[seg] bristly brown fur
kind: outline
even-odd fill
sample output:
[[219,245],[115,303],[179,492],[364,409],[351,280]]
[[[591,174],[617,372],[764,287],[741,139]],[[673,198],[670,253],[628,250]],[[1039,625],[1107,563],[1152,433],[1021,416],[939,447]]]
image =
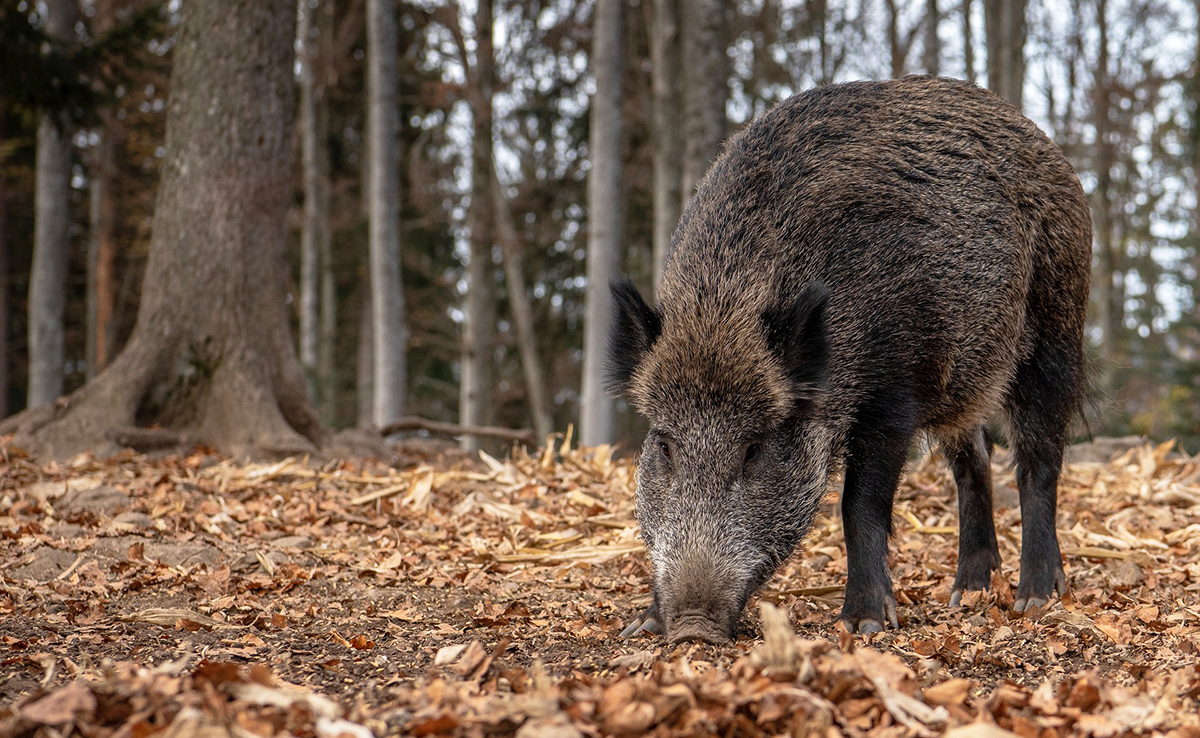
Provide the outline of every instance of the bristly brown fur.
[[[722,628],[792,549],[809,527],[831,469],[846,468],[845,514],[850,568],[844,617],[853,625],[895,619],[884,558],[894,487],[913,434],[927,431],[956,453],[964,548],[958,584],[972,589],[998,563],[980,430],[991,417],[1009,418],[1028,505],[1020,594],[1031,602],[1062,586],[1061,561],[1053,528],[1054,493],[1067,423],[1085,389],[1082,342],[1090,270],[1091,222],[1083,190],[1066,158],[1038,128],[1004,100],[967,82],[923,77],[820,87],[783,102],[733,137],[696,191],[679,225],[666,265],[649,345],[617,335],[612,346],[641,346],[637,356],[614,357],[626,371],[617,386],[652,423],[640,472],[638,514],[656,572],[656,610],[669,634],[678,612],[708,612]],[[819,321],[794,326],[797,351],[775,339],[777,316],[791,314],[808,291],[820,290]],[[645,319],[619,303],[618,327]],[[699,584],[697,570],[711,571],[710,581]]]

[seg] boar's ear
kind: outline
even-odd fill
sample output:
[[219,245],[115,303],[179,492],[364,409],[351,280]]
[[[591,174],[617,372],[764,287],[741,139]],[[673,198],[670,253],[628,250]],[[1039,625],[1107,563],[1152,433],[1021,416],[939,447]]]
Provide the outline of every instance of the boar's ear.
[[802,413],[809,409],[825,382],[828,358],[828,348],[825,311],[830,292],[823,284],[810,281],[792,303],[764,313],[763,318],[768,346],[780,359],[790,382],[792,391],[797,399],[796,411]]
[[627,277],[623,277],[610,284],[614,307],[613,322],[608,344],[607,387],[612,394],[620,395],[627,391],[634,371],[646,356],[661,333],[662,321],[661,315],[644,301],[633,282]]

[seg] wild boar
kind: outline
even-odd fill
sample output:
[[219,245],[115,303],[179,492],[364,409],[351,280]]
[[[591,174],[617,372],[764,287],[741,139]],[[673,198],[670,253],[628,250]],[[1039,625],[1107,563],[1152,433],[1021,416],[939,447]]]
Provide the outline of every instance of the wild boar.
[[1015,458],[1023,526],[1017,611],[1041,606],[1066,584],[1055,526],[1057,484],[1068,427],[1085,388],[1084,329],[1091,256],[1091,224],[1086,197],[1068,160],[1037,126],[999,97],[968,82],[916,76],[892,81],[851,83],[817,88],[785,100],[732,137],[695,192],[678,226],[653,308],[628,280],[614,283],[615,317],[609,356],[609,386],[651,421],[638,472],[637,516],[653,570],[653,603],[627,630],[664,631],[671,642],[697,638],[718,644],[734,637],[746,601],[792,553],[809,529],[832,476],[843,475],[842,508],[848,567],[841,619],[852,631],[873,632],[899,624],[886,560],[894,495],[909,450],[918,435],[940,442],[957,483],[960,531],[953,605],[964,591],[986,588],[1000,561],[993,519],[987,421],[1004,420]]

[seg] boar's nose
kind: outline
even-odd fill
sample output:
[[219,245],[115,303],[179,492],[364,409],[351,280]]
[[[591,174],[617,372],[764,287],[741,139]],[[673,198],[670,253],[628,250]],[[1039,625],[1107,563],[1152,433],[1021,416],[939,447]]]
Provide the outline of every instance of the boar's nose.
[[733,640],[733,633],[729,632],[705,613],[695,612],[687,612],[675,617],[667,630],[669,640],[672,645],[687,641],[701,641],[715,645],[724,645]]

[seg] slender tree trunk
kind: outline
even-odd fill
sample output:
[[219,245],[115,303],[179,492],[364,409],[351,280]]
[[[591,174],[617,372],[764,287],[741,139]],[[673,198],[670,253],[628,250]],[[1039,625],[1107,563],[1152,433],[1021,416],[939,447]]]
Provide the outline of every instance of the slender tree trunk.
[[1025,75],[1024,47],[1026,34],[1025,17],[1027,0],[984,0],[987,53],[988,88],[996,92],[1020,109],[1023,104],[1023,87]]
[[405,356],[408,339],[402,288],[399,213],[400,209],[398,139],[397,64],[397,35],[394,5],[390,0],[367,0],[368,74],[368,141],[370,217],[369,228],[374,354],[374,421],[377,427],[383,427],[403,416],[406,391],[406,369]]
[[297,0],[193,0],[183,4],[173,60],[164,158],[138,320],[128,344],[110,366],[63,403],[32,409],[0,426],[0,432],[16,431],[19,444],[37,454],[62,457],[90,448],[105,451],[133,423],[157,424],[177,432],[182,442],[206,442],[232,454],[271,455],[311,452],[324,436],[309,400],[288,323],[286,307],[287,251],[286,220],[291,188],[295,24]]
[[940,40],[938,35],[941,17],[938,5],[938,0],[926,0],[923,65],[927,74],[937,76],[940,72],[940,57],[941,47]]
[[961,5],[964,51],[965,78],[973,83],[976,79],[973,29],[972,22],[973,0],[963,0]]
[[542,364],[539,357],[537,336],[534,325],[532,309],[526,288],[522,264],[522,244],[513,222],[511,211],[493,169],[491,188],[496,217],[496,222],[503,253],[507,287],[512,315],[515,326],[533,427],[539,442],[544,441],[553,431],[552,420],[546,395],[547,389]]
[[[29,369],[28,406],[34,407],[53,402],[62,394],[65,357],[63,317],[69,252],[70,198],[72,131],[67,115],[58,113],[43,113],[38,127],[36,157],[35,229],[33,257],[29,290]],[[72,39],[77,13],[76,0],[48,0],[44,29],[49,36],[66,41]]]
[[299,0],[298,9],[297,60],[300,72],[299,120],[302,156],[304,203],[301,239],[301,260],[299,330],[299,357],[307,378],[310,394],[315,400],[319,395],[317,382],[318,360],[320,297],[320,260],[322,249],[319,219],[321,176],[318,153],[323,143],[320,139],[317,106],[318,84],[315,16],[319,10],[315,6],[318,0]]
[[890,63],[890,76],[896,79],[905,75],[905,59],[907,50],[902,42],[901,36],[898,0],[884,0],[885,7],[887,12],[887,33]]
[[680,217],[682,202],[682,156],[683,142],[679,126],[680,86],[679,0],[653,0],[653,19],[650,36],[654,131],[653,164],[653,203],[654,213],[653,236],[653,277],[655,290],[661,280],[667,253]]
[[366,274],[366,288],[363,293],[359,326],[356,378],[357,412],[357,423],[359,427],[366,428],[374,425],[374,349],[372,303],[369,274]]
[[615,428],[615,404],[606,393],[603,373],[612,317],[612,302],[608,284],[617,276],[621,264],[625,207],[622,185],[624,46],[624,0],[596,0],[592,63],[597,89],[590,102],[590,126],[589,147],[591,166],[588,176],[588,241],[586,311],[582,383],[581,442],[587,446],[612,442]]
[[1112,105],[1109,71],[1109,27],[1107,15],[1108,0],[1097,0],[1098,55],[1093,78],[1093,109],[1096,134],[1096,169],[1097,181],[1093,196],[1097,261],[1096,283],[1101,331],[1102,385],[1108,392],[1114,389],[1115,369],[1119,360],[1120,333],[1123,316],[1123,300],[1117,289],[1116,277],[1120,269],[1119,254],[1114,241],[1113,169],[1116,157],[1110,113]]
[[[492,119],[494,54],[492,38],[493,14],[491,0],[478,0],[475,22],[476,62],[469,79],[473,115],[472,192],[469,214],[471,229],[471,255],[467,273],[466,320],[463,340],[462,379],[460,390],[460,424],[464,426],[491,426],[494,411],[493,388],[493,371],[494,357],[492,348],[495,320],[492,251],[495,223],[490,183],[493,177],[492,148]],[[463,435],[460,441],[462,448],[469,451],[479,450],[480,438],[473,435]]]
[[317,159],[319,176],[317,230],[319,235],[321,275],[321,325],[318,347],[318,376],[321,384],[320,399],[321,415],[325,424],[333,424],[336,415],[338,378],[335,358],[337,326],[337,298],[333,264],[331,209],[330,157],[327,143],[329,134],[329,85],[333,84],[335,71],[333,55],[335,14],[335,0],[323,0],[320,7],[322,11],[319,27],[319,73],[317,88],[317,114],[319,146]]
[[726,104],[729,96],[730,63],[728,55],[729,25],[727,0],[687,0],[680,5],[682,42],[683,88],[682,93],[685,141],[682,168],[682,202],[685,208],[696,186],[718,154],[727,132]]
[[[5,169],[0,166],[0,419],[8,415],[10,389],[9,384],[9,358],[8,347],[9,325],[9,269],[10,263],[8,233],[7,184]],[[6,142],[6,108],[4,99],[0,96],[0,147]]]
[[99,141],[94,149],[91,164],[91,190],[89,196],[90,229],[88,248],[88,315],[87,348],[88,377],[92,378],[105,368],[111,360],[114,348],[113,322],[116,293],[115,263],[117,246],[115,235],[116,206],[113,191],[117,172],[115,155],[116,139],[119,134],[119,126],[105,110],[101,115],[102,124],[99,131]]

